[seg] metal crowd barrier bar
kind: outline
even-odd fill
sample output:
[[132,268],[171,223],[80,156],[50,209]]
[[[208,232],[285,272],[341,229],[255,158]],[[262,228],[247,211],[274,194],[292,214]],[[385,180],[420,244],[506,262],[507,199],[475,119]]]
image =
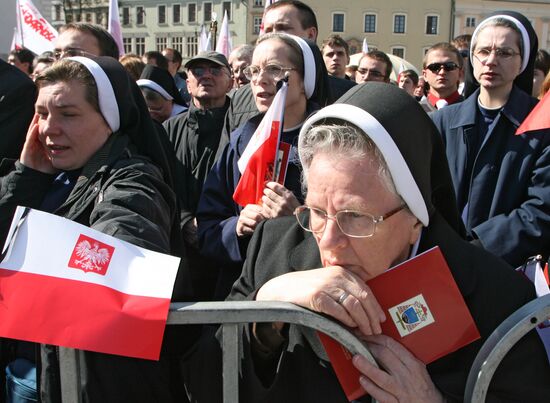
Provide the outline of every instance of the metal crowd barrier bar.
[[[224,403],[238,403],[238,340],[239,336],[238,327],[239,323],[282,322],[300,325],[321,331],[339,342],[353,354],[361,354],[377,365],[366,346],[352,333],[342,325],[327,317],[290,303],[279,302],[236,301],[232,302],[212,302],[172,303],[170,309],[167,325],[205,324],[220,324],[224,327],[222,331],[223,367],[223,395]],[[79,364],[74,350],[60,347],[60,356],[62,400],[67,403],[80,403],[79,376]]]
[[546,295],[538,298],[528,303],[512,314],[496,328],[484,344],[478,353],[470,370],[465,391],[465,402],[480,403],[485,402],[486,396],[491,379],[502,360],[508,352],[522,337],[541,323],[550,318],[550,295]]

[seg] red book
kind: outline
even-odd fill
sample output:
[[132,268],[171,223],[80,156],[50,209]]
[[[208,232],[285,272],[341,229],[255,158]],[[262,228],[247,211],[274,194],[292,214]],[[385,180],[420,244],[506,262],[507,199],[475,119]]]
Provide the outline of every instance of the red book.
[[[426,364],[430,363],[480,338],[480,335],[439,247],[435,247],[392,268],[367,283],[385,312],[387,319],[382,325],[382,333],[395,339],[407,348],[419,359]],[[326,335],[319,333],[320,338],[343,389],[350,401],[359,398],[366,393],[359,383],[360,374],[351,363],[351,354],[342,346]]]

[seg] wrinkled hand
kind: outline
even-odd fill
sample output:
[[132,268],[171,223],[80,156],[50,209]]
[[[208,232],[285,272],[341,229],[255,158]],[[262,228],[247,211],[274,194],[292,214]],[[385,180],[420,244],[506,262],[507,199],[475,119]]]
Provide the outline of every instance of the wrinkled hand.
[[38,132],[38,123],[39,115],[35,114],[28,130],[20,158],[20,162],[25,166],[44,173],[52,174],[57,172],[58,170],[53,167],[51,160],[39,139]]
[[[350,327],[355,328],[363,335],[381,334],[381,328],[380,323],[386,319],[383,311],[370,289],[359,276],[339,266],[333,266],[319,269],[288,273],[270,280],[259,289],[255,300],[291,302],[312,310],[329,315]],[[343,301],[339,302],[340,297],[345,293],[349,294]]]
[[264,194],[261,199],[262,201],[263,213],[266,218],[274,218],[282,216],[292,215],[294,211],[300,204],[292,192],[282,185],[276,182],[268,182],[264,190]]
[[425,365],[401,344],[390,337],[383,335],[364,336],[371,353],[382,369],[377,368],[364,357],[359,355],[353,357],[353,364],[364,376],[360,376],[360,383],[370,396],[380,402],[435,403],[445,402],[444,398],[431,380]]
[[267,218],[263,213],[263,209],[261,206],[254,204],[249,204],[242,210],[240,214],[237,222],[236,231],[238,238],[247,235],[252,235],[257,225],[263,220]]

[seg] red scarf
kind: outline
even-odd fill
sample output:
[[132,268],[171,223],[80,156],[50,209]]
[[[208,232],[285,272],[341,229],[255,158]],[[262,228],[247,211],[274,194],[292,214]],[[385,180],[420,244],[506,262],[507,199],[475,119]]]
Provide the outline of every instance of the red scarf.
[[456,91],[449,96],[445,98],[439,98],[430,92],[428,94],[428,100],[429,102],[432,106],[437,108],[436,106],[436,102],[442,99],[446,101],[448,106],[459,101],[460,97],[461,97],[459,92],[457,91]]

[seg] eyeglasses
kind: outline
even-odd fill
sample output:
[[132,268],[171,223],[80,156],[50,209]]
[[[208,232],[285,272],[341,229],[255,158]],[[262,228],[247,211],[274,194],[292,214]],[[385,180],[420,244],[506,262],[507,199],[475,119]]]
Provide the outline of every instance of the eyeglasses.
[[515,56],[520,55],[520,53],[511,48],[493,48],[485,47],[483,48],[478,48],[474,50],[474,56],[483,64],[485,64],[489,57],[493,52],[498,59],[508,60]]
[[365,69],[363,68],[358,68],[357,71],[359,73],[362,75],[367,75],[367,74],[372,77],[379,78],[383,78],[384,76],[384,74],[376,70]]
[[219,66],[221,67],[209,66],[211,67],[193,67],[189,68],[189,70],[195,77],[200,78],[204,76],[208,72],[213,76],[217,77],[222,75],[226,71],[223,67]]
[[247,67],[243,70],[245,77],[249,80],[256,80],[261,73],[265,74],[267,78],[269,78],[275,81],[278,81],[284,78],[286,72],[288,71],[297,70],[294,68],[285,67],[275,64],[265,65],[264,69],[259,67],[260,66],[251,65]]
[[438,73],[442,68],[447,72],[453,71],[459,68],[458,64],[457,64],[453,62],[447,62],[443,63],[432,63],[425,67],[427,69],[434,73]]
[[89,57],[94,57],[97,55],[92,54],[81,49],[75,48],[66,48],[68,49],[59,50],[55,50],[53,54],[53,56],[55,60],[59,60],[68,57],[80,56]]
[[327,219],[335,220],[342,233],[353,238],[364,238],[373,236],[376,230],[377,225],[405,208],[405,203],[384,215],[376,217],[368,213],[350,210],[342,210],[331,216],[321,209],[305,206],[297,207],[294,213],[300,226],[306,231],[316,233],[322,233],[326,227]]

